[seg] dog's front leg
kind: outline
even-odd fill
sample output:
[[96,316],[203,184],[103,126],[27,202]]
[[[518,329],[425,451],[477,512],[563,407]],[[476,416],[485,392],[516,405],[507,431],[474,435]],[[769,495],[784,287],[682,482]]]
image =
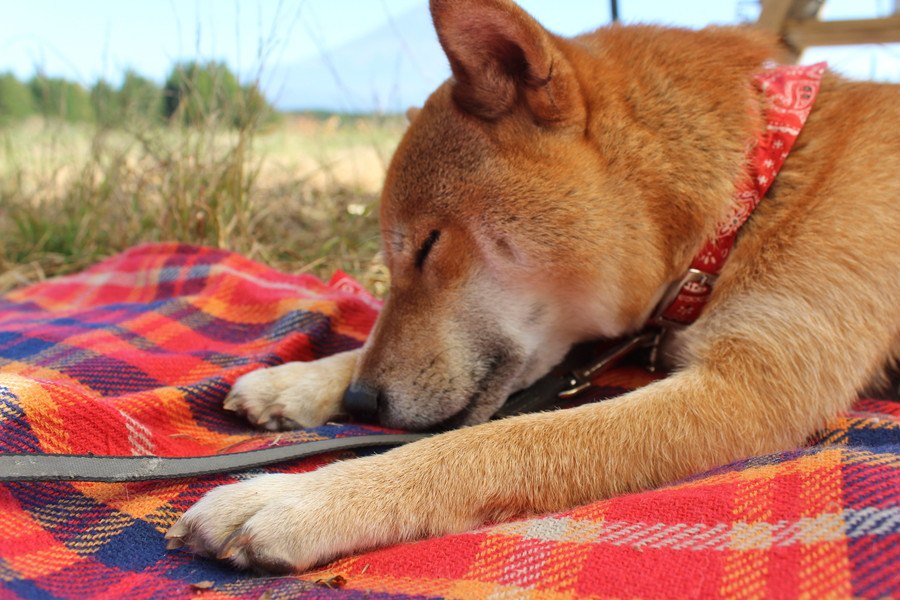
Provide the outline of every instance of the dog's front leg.
[[535,513],[557,511],[600,498],[659,485],[741,457],[786,448],[802,442],[804,433],[792,427],[772,427],[773,409],[759,406],[751,391],[718,374],[695,368],[611,401],[560,412],[528,415],[446,433],[376,456],[336,463],[306,475],[268,475],[213,490],[186,513],[168,534],[174,545],[186,543],[197,552],[228,559],[238,566],[274,570],[302,570],[342,555],[398,542],[468,530],[486,522]]
[[237,380],[224,403],[224,408],[244,415],[250,421],[261,427],[272,430],[319,426],[340,413],[342,397],[351,380],[361,349],[356,349],[308,362],[292,362],[270,368],[250,372]]

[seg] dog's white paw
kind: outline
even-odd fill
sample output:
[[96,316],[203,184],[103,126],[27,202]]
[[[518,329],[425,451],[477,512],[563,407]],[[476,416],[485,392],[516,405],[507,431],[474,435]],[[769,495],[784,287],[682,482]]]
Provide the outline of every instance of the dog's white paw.
[[171,527],[166,535],[169,550],[186,545],[197,554],[227,560],[240,568],[250,568],[262,572],[281,573],[306,569],[337,554],[352,532],[335,530],[341,524],[322,521],[322,511],[328,512],[329,497],[324,480],[316,473],[299,475],[283,474],[264,475],[243,482],[219,487],[209,492]]
[[271,368],[251,372],[237,379],[223,405],[225,409],[244,415],[251,423],[271,431],[319,426],[339,414],[343,394],[349,384],[359,351],[350,351],[309,362],[294,362]]
[[415,504],[410,505],[393,492],[395,466],[384,461],[383,455],[335,463],[307,474],[270,474],[213,489],[185,513],[166,533],[169,550],[186,546],[195,553],[228,561],[238,567],[269,573],[280,573],[305,570],[335,558],[362,550],[406,540],[421,534],[424,516]]
[[[519,513],[509,503],[510,495],[500,483],[508,480],[493,462],[498,444],[475,427],[434,436],[378,455],[337,462],[310,473],[265,475],[211,490],[182,516],[168,531],[169,548],[187,547],[196,553],[229,561],[236,566],[264,572],[302,571],[339,557],[396,543],[469,530],[485,522]],[[504,428],[497,439],[508,438]]]

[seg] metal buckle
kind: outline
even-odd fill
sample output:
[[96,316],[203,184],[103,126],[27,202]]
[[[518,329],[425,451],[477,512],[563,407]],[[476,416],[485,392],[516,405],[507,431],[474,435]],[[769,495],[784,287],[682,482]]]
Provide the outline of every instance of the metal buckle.
[[650,347],[657,343],[660,332],[654,329],[647,330],[612,347],[589,365],[572,371],[566,377],[569,381],[569,387],[558,393],[558,398],[567,399],[575,396],[591,386],[593,378],[612,367],[616,362],[639,348]]
[[687,324],[667,319],[663,317],[664,313],[668,310],[677,298],[683,288],[689,284],[695,283],[707,286],[711,289],[718,278],[717,274],[708,273],[692,267],[691,266],[682,278],[671,285],[667,290],[650,319],[649,318],[648,323],[662,327],[669,328],[681,328],[686,326]]
[[591,386],[594,378],[611,367],[622,358],[641,348],[650,348],[650,370],[655,371],[657,366],[659,347],[662,338],[670,328],[685,328],[686,324],[669,320],[663,316],[685,286],[693,283],[712,287],[719,275],[705,272],[695,268],[690,268],[681,279],[670,285],[647,324],[647,328],[640,333],[617,344],[609,349],[587,366],[569,372],[563,378],[567,387],[557,394],[559,399],[568,399],[576,396]]

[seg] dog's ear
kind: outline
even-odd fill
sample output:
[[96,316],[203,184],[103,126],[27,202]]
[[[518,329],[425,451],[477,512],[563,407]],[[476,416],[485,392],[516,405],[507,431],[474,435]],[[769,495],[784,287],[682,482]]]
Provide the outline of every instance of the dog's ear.
[[406,110],[405,115],[408,123],[412,124],[419,114],[422,108],[416,107],[410,107]]
[[430,0],[431,13],[440,42],[449,59],[454,79],[452,91],[453,99],[462,110],[485,119],[495,119],[510,111],[519,102],[525,102],[532,113],[540,122],[550,124],[570,124],[584,116],[584,103],[571,65],[555,45],[553,38],[536,20],[510,0]]

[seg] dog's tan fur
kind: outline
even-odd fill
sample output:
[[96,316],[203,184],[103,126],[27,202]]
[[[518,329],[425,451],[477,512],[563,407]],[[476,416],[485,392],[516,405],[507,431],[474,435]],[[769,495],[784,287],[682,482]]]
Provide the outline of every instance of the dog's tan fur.
[[[747,144],[761,127],[761,99],[749,82],[777,49],[772,39],[748,30],[717,27],[695,32],[648,27],[611,27],[570,40],[552,36],[508,0],[432,0],[432,13],[455,76],[435,92],[414,120],[391,165],[382,200],[384,252],[393,277],[390,297],[367,346],[322,364],[288,365],[252,374],[238,383],[228,403],[264,425],[279,416],[312,426],[339,411],[340,393],[353,377],[384,392],[383,423],[421,429],[449,419],[471,425],[488,419],[508,394],[536,380],[577,341],[637,331],[670,283],[679,277],[726,210],[744,165]],[[848,82],[827,73],[812,115],[771,191],[746,225],[701,319],[676,336],[670,350],[677,367],[670,377],[611,401],[570,410],[523,416],[452,431],[378,456],[343,462],[303,475],[270,475],[214,490],[187,512],[168,537],[242,566],[301,569],[366,548],[465,530],[491,520],[558,510],[601,498],[660,485],[743,457],[794,448],[854,399],[900,352],[900,94],[896,86]],[[427,257],[420,247],[434,230],[441,233]],[[325,390],[310,409],[303,395],[320,387]]]

